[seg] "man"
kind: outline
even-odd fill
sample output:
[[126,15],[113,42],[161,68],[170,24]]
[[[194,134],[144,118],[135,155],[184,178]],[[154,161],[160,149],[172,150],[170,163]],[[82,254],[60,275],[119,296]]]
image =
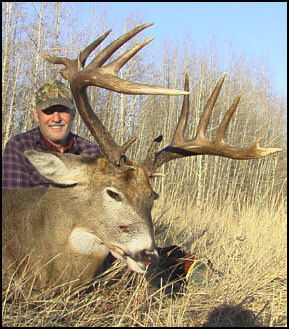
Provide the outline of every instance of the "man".
[[37,92],[35,96],[35,106],[33,112],[34,118],[39,126],[27,132],[19,134],[13,137],[7,142],[2,159],[2,189],[32,187],[42,185],[44,186],[51,183],[50,181],[41,176],[23,154],[25,150],[29,149],[52,152],[65,152],[77,154],[100,154],[100,149],[98,145],[72,133],[71,130],[75,116],[76,111],[70,89],[65,86],[62,82],[55,80],[43,85]]

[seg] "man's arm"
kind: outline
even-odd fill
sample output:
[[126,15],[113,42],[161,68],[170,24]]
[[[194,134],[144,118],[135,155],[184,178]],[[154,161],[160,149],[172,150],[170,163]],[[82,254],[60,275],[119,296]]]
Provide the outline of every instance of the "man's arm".
[[27,160],[24,155],[22,148],[20,144],[17,140],[12,139],[6,144],[2,158],[2,189],[12,188],[16,188],[31,187],[30,176],[28,170],[26,166],[27,164]]
[[30,149],[36,149],[30,142],[29,146],[22,142],[17,140],[17,138],[13,138],[6,144],[2,158],[2,189],[19,188],[33,187],[41,185],[46,185],[52,183],[40,175],[34,167],[25,156],[24,152],[27,147]]
[[75,137],[76,142],[77,146],[77,154],[97,155],[100,155],[101,153],[100,146],[96,143],[91,142],[88,140],[77,135],[74,135]]
[[[13,137],[11,140],[7,142],[2,159],[2,189],[15,188],[35,187],[35,186],[51,184],[52,182],[46,179],[37,172],[37,171],[24,155],[24,151],[27,149],[32,149],[41,150],[41,148],[36,147],[32,142],[18,136],[19,137]],[[92,143],[78,136],[77,137],[77,148],[78,154],[84,153],[90,155],[97,154],[101,154],[98,144]]]

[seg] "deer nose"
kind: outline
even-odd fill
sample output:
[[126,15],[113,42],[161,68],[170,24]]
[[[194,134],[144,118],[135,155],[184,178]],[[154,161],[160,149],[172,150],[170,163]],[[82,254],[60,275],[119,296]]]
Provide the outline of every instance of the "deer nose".
[[143,250],[141,253],[141,260],[147,265],[154,265],[154,266],[158,264],[159,263],[159,259],[158,255],[157,250],[150,251],[146,250]]

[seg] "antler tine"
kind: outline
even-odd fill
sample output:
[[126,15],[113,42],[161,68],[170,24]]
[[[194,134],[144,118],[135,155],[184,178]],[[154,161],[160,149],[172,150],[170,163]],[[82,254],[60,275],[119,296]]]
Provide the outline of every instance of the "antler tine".
[[[189,76],[186,72],[185,79],[184,90],[188,92],[188,94],[184,96],[183,102],[182,109],[178,122],[171,144],[161,151],[157,152],[157,148],[159,144],[162,140],[163,136],[161,135],[156,138],[151,145],[148,151],[146,159],[142,163],[149,171],[152,174],[155,169],[159,167],[163,164],[175,158],[185,156],[184,151],[175,148],[174,145],[185,142],[184,135],[187,123],[189,112]],[[175,152],[172,151],[175,150]]]
[[111,56],[112,54],[118,50],[121,46],[132,38],[143,30],[149,27],[154,24],[150,23],[152,24],[144,24],[133,29],[128,32],[114,41],[110,44],[96,56],[94,60],[87,66],[90,68],[99,67],[103,65]]
[[53,64],[62,64],[66,66],[69,64],[70,60],[68,58],[62,57],[54,57],[47,54],[43,54],[45,53],[39,55],[44,58],[44,59]]
[[215,104],[226,76],[226,73],[224,73],[218,82],[209,99],[205,107],[200,119],[197,129],[196,137],[205,138],[205,132],[207,128],[212,112],[213,108]]
[[60,64],[64,65],[64,68],[63,68],[59,71],[63,78],[70,82],[75,72],[77,72],[80,68],[78,59],[72,60],[65,57],[53,57],[47,54],[41,54],[42,57],[49,62],[53,64]]
[[100,37],[89,45],[82,51],[81,52],[79,56],[79,59],[83,67],[85,64],[85,62],[88,57],[93,50],[104,41],[106,37],[110,34],[112,30],[109,30],[106,32]]
[[113,74],[117,74],[122,67],[140,50],[144,47],[155,38],[149,38],[138,44],[131,49],[120,56],[115,60],[107,65],[105,65],[106,70],[107,70]]
[[132,137],[126,142],[121,146],[121,153],[124,154],[129,147],[135,142],[138,137],[137,136],[133,136],[135,137]]
[[224,117],[220,125],[216,136],[215,143],[218,144],[224,143],[225,134],[228,126],[235,111],[239,103],[241,98],[241,94],[239,94],[234,100],[232,104],[227,112]]
[[[176,130],[174,135],[173,140],[184,141],[184,135],[187,123],[189,112],[189,95],[185,95],[183,101],[182,109],[181,114],[179,118]],[[184,90],[189,92],[189,75],[187,74],[185,74],[185,83]]]
[[66,67],[65,68],[60,70],[60,72],[64,79],[71,83],[71,81],[75,73],[82,69],[83,69],[86,60],[92,51],[108,36],[111,31],[112,30],[109,30],[96,40],[93,42],[82,51],[80,52],[79,56],[75,59],[69,59],[65,57],[53,57],[47,54],[41,54],[42,57],[48,61],[53,64],[62,64]]

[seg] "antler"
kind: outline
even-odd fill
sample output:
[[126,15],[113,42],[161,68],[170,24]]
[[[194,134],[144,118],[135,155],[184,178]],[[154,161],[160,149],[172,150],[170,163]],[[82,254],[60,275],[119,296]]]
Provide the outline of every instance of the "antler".
[[102,66],[121,46],[147,27],[153,24],[144,24],[133,29],[111,43],[92,60],[86,68],[84,68],[85,62],[92,51],[108,36],[111,31],[108,31],[82,51],[77,58],[72,60],[64,57],[52,57],[46,54],[42,55],[46,60],[54,64],[61,64],[65,66],[60,72],[65,79],[70,83],[71,88],[77,108],[83,120],[92,134],[99,144],[103,153],[107,156],[109,160],[118,165],[120,164],[120,160],[129,146],[131,145],[136,138],[134,137],[128,141],[122,146],[118,146],[110,134],[95,114],[88,100],[87,91],[87,86],[96,86],[121,93],[130,94],[146,94],[169,95],[183,95],[189,92],[166,88],[158,86],[135,83],[119,78],[117,75],[120,69],[141,49],[150,42],[154,38],[149,38],[138,44],[120,56],[112,62],[104,66]]
[[[216,155],[234,159],[251,159],[263,157],[281,151],[281,148],[260,148],[257,140],[250,148],[239,148],[230,146],[225,143],[225,133],[231,119],[237,107],[242,95],[238,95],[225,115],[219,127],[215,140],[211,141],[204,135],[207,128],[212,112],[214,106],[224,81],[226,74],[223,74],[212,93],[205,107],[199,122],[195,138],[191,140],[186,140],[184,136],[189,112],[189,95],[184,96],[184,99],[181,113],[172,141],[169,146],[166,147],[160,151],[152,154],[152,150],[155,149],[157,143],[161,142],[162,136],[158,137],[150,148],[148,155],[143,164],[148,168],[151,173],[163,164],[173,159],[189,156],[202,155]],[[189,91],[189,77],[186,73],[185,80],[185,85],[184,90]]]

